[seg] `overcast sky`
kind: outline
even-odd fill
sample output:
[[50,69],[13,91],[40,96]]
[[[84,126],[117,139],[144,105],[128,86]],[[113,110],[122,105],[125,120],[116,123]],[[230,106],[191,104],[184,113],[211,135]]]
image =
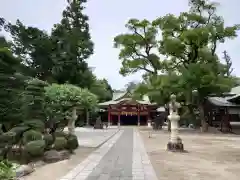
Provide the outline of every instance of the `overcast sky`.
[[[167,0],[165,1],[157,0],[88,0],[86,12],[90,19],[91,36],[95,44],[95,52],[89,60],[90,66],[95,67],[95,71],[94,71],[99,78],[106,78],[115,89],[123,88],[125,84],[130,81],[137,81],[141,80],[141,76],[139,73],[128,77],[122,77],[118,72],[121,65],[120,60],[118,60],[118,56],[119,50],[113,48],[113,38],[120,33],[126,32],[125,25],[129,18],[147,19],[152,20],[159,16],[162,16],[168,13],[178,14],[179,12],[186,11],[188,7],[188,0]],[[4,17],[7,21],[15,22],[18,18],[25,24],[49,31],[51,30],[53,24],[59,22],[61,18],[61,13],[66,5],[66,0],[1,0],[0,13],[0,17]],[[240,2],[239,0],[218,0],[221,4],[219,11],[220,14],[225,17],[225,21],[227,25],[239,23],[240,24],[239,12]],[[226,43],[218,49],[219,53],[226,49],[229,53],[233,61],[234,73],[240,77],[240,41],[238,37],[235,41],[230,41]]]

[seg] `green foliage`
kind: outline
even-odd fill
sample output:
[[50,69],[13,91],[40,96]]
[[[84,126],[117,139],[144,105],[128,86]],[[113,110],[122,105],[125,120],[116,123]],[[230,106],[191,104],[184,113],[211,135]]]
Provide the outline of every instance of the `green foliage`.
[[126,25],[126,26],[130,33],[122,34],[119,35],[114,38],[114,47],[120,48],[120,52],[119,57],[122,62],[122,67],[119,72],[123,75],[127,75],[138,71],[143,70],[149,73],[154,73],[156,74],[161,65],[159,60],[159,56],[152,51],[156,50],[157,44],[157,39],[156,39],[158,31],[148,20],[142,20],[142,21],[135,19],[130,19]]
[[60,85],[56,84],[53,84],[45,88],[46,92],[46,106],[49,113],[51,117],[53,113],[59,115],[57,116],[65,117],[70,115],[71,113],[71,108],[75,107],[84,108],[92,109],[93,108],[97,105],[97,96],[91,93],[86,89],[82,89],[76,86],[68,84],[64,84]]
[[54,133],[55,137],[62,137],[67,138],[68,136],[68,134],[62,131],[57,131]]
[[9,131],[1,135],[0,136],[0,145],[4,146],[7,145],[12,145],[17,143],[16,137],[17,133],[12,131]]
[[89,29],[88,20],[88,16],[84,15],[83,12],[85,0],[78,0],[72,1],[68,0],[68,4],[66,8],[62,14],[62,19],[59,24],[55,24],[52,33],[52,38],[57,44],[56,50],[53,52],[55,65],[53,68],[53,72],[58,83],[66,83],[66,82],[77,85],[84,88],[89,86],[93,81],[93,77],[88,65],[85,61],[93,52],[93,43],[90,36]]
[[43,120],[45,119],[44,108],[44,104],[45,92],[44,87],[48,86],[47,85],[47,83],[43,81],[36,79],[31,79],[27,81],[27,85],[25,89],[24,97],[23,98],[25,106],[26,120]]
[[[19,101],[21,94],[23,90],[24,83],[16,74],[18,68],[20,64],[20,61],[12,55],[13,54],[9,51],[8,47],[1,47],[0,50],[0,115],[1,123],[5,124],[8,128],[21,121],[22,119],[22,115],[21,111],[22,103],[23,102]],[[4,39],[2,40],[6,42]]]
[[45,134],[43,139],[45,140],[46,148],[48,148],[54,143],[54,139],[52,135],[50,134]]
[[5,161],[1,161],[0,164],[0,179],[3,180],[10,180],[14,179],[15,175],[15,171],[14,164],[10,163],[12,162]]
[[173,93],[178,95],[178,97],[181,97],[181,93],[182,89],[178,87],[179,78],[180,77],[173,73],[169,74],[155,75],[151,75],[145,76],[145,81],[140,84],[137,87],[134,92],[135,96],[139,96],[148,95],[150,100],[150,101],[158,103],[159,105],[163,105],[169,102],[169,96]]
[[37,28],[25,26],[20,20],[17,20],[15,24],[9,23],[4,19],[0,17],[0,31],[3,27],[12,37],[11,47],[15,55],[21,59],[23,63],[20,70],[29,76],[51,83],[56,82],[61,84],[65,83],[69,83],[77,85],[83,88],[90,88],[94,80],[93,74],[86,61],[93,52],[93,43],[89,32],[88,17],[83,12],[86,1],[78,0],[71,1],[69,0],[66,9],[63,11],[60,23],[54,25],[50,34]]
[[45,127],[44,120],[45,119],[40,119],[42,120],[33,120],[25,121],[22,123],[17,126],[29,127],[27,128],[34,130],[41,132],[43,132]]
[[20,127],[15,127],[11,129],[10,128],[10,132],[9,130],[8,133],[13,132],[16,134],[15,137],[15,141],[18,142],[20,141],[23,136],[24,133],[30,129],[29,127],[25,126],[18,126]]
[[[147,20],[142,20],[130,19],[126,25],[130,33],[117,35],[114,40],[115,47],[120,48],[120,52],[119,57],[122,62],[121,74],[126,75],[134,73],[140,70],[145,71],[143,84],[140,85],[137,91],[141,94],[147,93],[160,104],[164,103],[169,94],[174,93],[184,97],[187,102],[191,102],[192,90],[197,90],[199,95],[200,101],[206,96],[212,93],[219,93],[228,91],[234,85],[235,81],[231,76],[231,61],[225,52],[225,58],[226,64],[220,63],[220,59],[216,53],[217,46],[229,39],[233,39],[237,37],[237,33],[240,25],[226,26],[222,17],[217,15],[217,8],[216,4],[205,0],[189,0],[189,11],[183,12],[178,16],[170,14],[158,18],[151,22]],[[160,39],[156,34],[161,35]],[[161,101],[158,100],[163,97]]]
[[32,141],[38,140],[42,140],[43,139],[42,137],[42,133],[39,132],[34,130],[30,130],[26,132],[23,134],[23,140],[22,138],[23,144],[26,144]]
[[111,87],[106,79],[100,80],[96,79],[92,86],[90,88],[90,92],[91,92],[97,96],[99,101],[99,102],[103,102],[108,101],[112,99],[113,92]]
[[78,143],[78,139],[76,135],[69,135],[67,138],[67,143],[66,148],[72,151],[73,150],[77,149],[79,145]]
[[25,145],[24,149],[24,153],[30,156],[31,157],[38,157],[43,155],[44,154],[44,150],[46,145],[44,140],[34,140],[36,141],[31,141]]
[[62,137],[56,137],[54,144],[54,148],[57,150],[64,150],[67,146],[67,142],[66,138]]

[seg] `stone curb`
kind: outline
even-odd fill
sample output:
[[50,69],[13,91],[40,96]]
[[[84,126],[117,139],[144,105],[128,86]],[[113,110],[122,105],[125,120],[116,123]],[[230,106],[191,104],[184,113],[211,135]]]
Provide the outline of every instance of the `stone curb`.
[[92,171],[99,163],[101,160],[107,153],[121,136],[123,133],[123,131],[119,130],[115,132],[117,133],[113,133],[113,135],[104,142],[106,143],[102,143],[102,146],[98,148],[92,153],[83,161],[61,178],[59,179],[62,180],[85,180]]

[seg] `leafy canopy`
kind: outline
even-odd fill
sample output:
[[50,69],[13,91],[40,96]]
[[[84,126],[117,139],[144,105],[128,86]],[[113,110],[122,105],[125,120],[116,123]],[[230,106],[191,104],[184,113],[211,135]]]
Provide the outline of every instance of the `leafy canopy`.
[[61,84],[68,83],[76,85],[83,88],[89,88],[92,84],[94,80],[93,74],[87,63],[87,59],[93,54],[93,43],[89,31],[88,16],[83,13],[85,6],[86,0],[75,0],[73,1],[69,0],[66,8],[63,12],[61,22],[54,25],[50,34],[35,27],[30,27],[26,26],[18,19],[15,24],[9,23],[4,19],[0,17],[0,30],[4,28],[12,37],[11,48],[13,52],[18,58],[22,60],[22,67],[21,71],[29,76],[53,83],[53,82]]
[[51,105],[67,110],[73,107],[77,106],[81,108],[94,108],[97,104],[97,96],[91,93],[86,89],[82,89],[76,86],[69,84],[60,84],[62,85],[57,84],[53,84],[45,88],[45,93],[47,98],[47,102]]
[[[220,93],[229,90],[233,85],[233,78],[229,72],[231,64],[222,64],[216,52],[218,45],[225,42],[228,39],[232,39],[237,37],[237,33],[240,25],[226,26],[222,17],[217,14],[217,4],[206,0],[189,0],[189,11],[183,12],[178,16],[170,14],[158,18],[152,21],[132,19],[127,22],[126,26],[130,33],[120,34],[114,38],[114,43],[115,47],[120,48],[119,58],[122,62],[122,67],[120,71],[121,75],[128,75],[143,70],[145,74],[144,84],[150,87],[141,89],[159,94],[157,98],[161,98],[162,93],[175,92],[176,88],[183,92],[184,96],[188,99],[194,89],[198,90],[200,97],[204,97],[209,94],[214,93]],[[172,83],[163,83],[164,76],[169,76],[167,79]],[[171,81],[172,75],[178,79],[174,84]]]

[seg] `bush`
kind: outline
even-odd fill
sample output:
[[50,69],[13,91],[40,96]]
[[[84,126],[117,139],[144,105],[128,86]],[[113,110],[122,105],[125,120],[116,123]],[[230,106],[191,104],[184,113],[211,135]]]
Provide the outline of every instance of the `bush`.
[[67,139],[67,147],[66,145],[67,149],[69,149],[71,151],[77,149],[79,145],[78,142],[77,136],[75,135],[69,135]]
[[55,137],[62,137],[67,138],[68,136],[68,134],[62,131],[57,131],[54,133]]
[[20,141],[23,136],[24,132],[28,131],[30,128],[26,126],[18,126],[20,127],[15,127],[9,130],[11,131],[8,132],[15,132],[16,133],[16,137],[15,138],[17,139],[15,139],[18,143]]
[[29,120],[31,121],[26,121],[20,124],[23,126],[31,127],[29,128],[37,131],[43,132],[45,128],[45,126],[44,122],[43,122],[40,120]]
[[0,164],[0,179],[3,180],[10,180],[14,178],[15,174],[14,169],[14,165],[11,163],[7,161],[1,161]]
[[44,154],[44,150],[46,145],[44,140],[37,140],[29,142],[25,145],[24,149],[24,153],[31,156],[36,157],[42,156]]
[[63,137],[56,137],[54,144],[54,148],[57,150],[62,150],[66,148],[67,146],[67,140]]
[[26,144],[30,142],[30,141],[41,140],[42,140],[42,133],[39,132],[34,130],[30,130],[26,132],[23,134],[23,144]]
[[12,145],[16,143],[16,132],[10,131],[5,133],[1,135],[0,136],[0,146],[5,146],[6,144],[10,145],[10,144]]
[[44,137],[45,142],[47,150],[48,149],[50,149],[50,146],[54,143],[54,139],[52,135],[50,134],[45,134]]

